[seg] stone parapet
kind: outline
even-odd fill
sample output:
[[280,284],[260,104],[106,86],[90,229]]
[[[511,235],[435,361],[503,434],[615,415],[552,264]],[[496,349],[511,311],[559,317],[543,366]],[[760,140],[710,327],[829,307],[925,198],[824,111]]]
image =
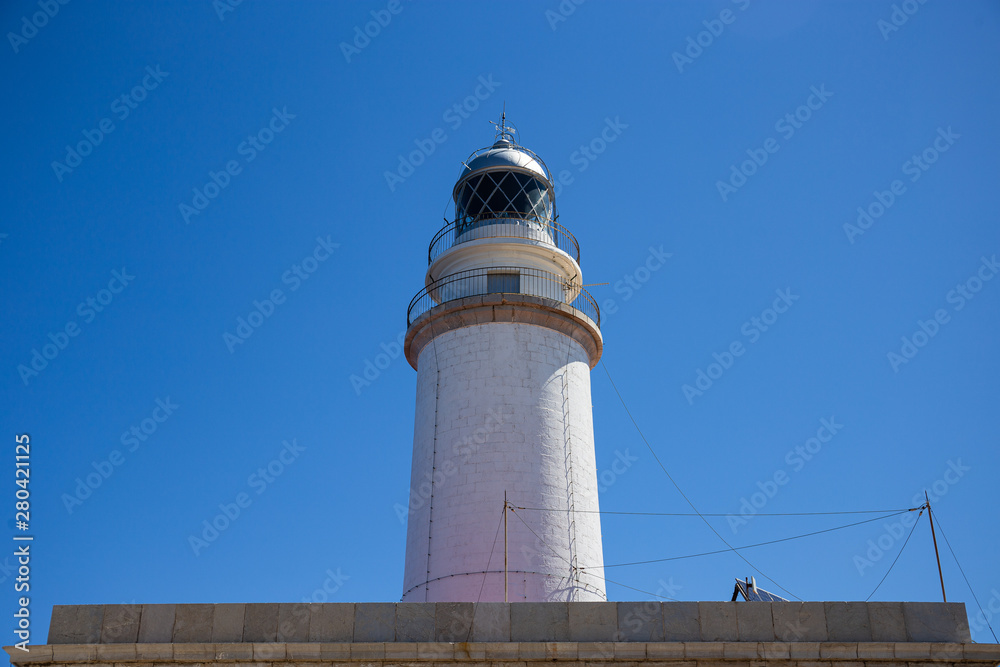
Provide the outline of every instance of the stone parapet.
[[521,667],[557,663],[570,667],[606,664],[669,663],[673,666],[704,666],[721,665],[752,667],[775,664],[809,667],[855,667],[895,664],[916,667],[959,665],[994,667],[1000,659],[1000,645],[962,643],[836,642],[376,642],[340,643],[313,642],[305,643],[210,643],[62,644],[31,646],[27,653],[8,647],[12,664],[57,665],[243,664],[268,665],[318,663],[361,663],[382,667],[436,663]]
[[53,609],[48,644],[29,646],[28,652],[6,646],[13,665],[66,665],[241,664],[265,665],[359,663],[374,667],[459,663],[477,667],[532,667],[555,662],[571,667],[661,664],[676,667],[761,667],[774,664],[799,667],[869,667],[877,665],[995,667],[1000,661],[1000,644],[972,644],[964,604],[907,602],[575,602],[571,603],[407,603],[105,605],[57,606]]
[[48,644],[312,642],[531,642],[536,641],[619,642],[971,642],[964,603],[889,602],[646,602],[447,603],[213,604],[78,605],[53,607]]

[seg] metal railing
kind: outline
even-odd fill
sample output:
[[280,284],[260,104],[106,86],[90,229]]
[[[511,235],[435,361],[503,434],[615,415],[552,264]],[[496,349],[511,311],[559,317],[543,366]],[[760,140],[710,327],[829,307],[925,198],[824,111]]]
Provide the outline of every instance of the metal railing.
[[563,277],[553,273],[531,268],[506,266],[475,269],[460,272],[443,277],[420,291],[410,302],[407,312],[407,326],[411,325],[418,317],[437,305],[462,298],[492,294],[526,295],[544,298],[568,305],[590,318],[599,328],[600,324],[599,308],[593,297],[581,286],[566,282]]
[[570,255],[577,263],[581,262],[578,242],[572,234],[557,222],[548,220],[537,220],[507,217],[497,217],[480,219],[472,223],[464,222],[459,226],[457,221],[450,222],[436,234],[429,245],[428,256],[428,265],[447,250],[462,243],[487,238],[513,238],[531,240],[554,246]]

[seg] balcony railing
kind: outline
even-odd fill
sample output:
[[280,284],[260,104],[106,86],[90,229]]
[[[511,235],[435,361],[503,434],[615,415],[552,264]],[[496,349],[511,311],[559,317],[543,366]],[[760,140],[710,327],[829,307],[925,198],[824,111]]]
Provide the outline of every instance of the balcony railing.
[[567,253],[579,264],[580,258],[579,244],[571,233],[555,221],[535,220],[507,217],[497,217],[478,220],[470,223],[454,221],[448,224],[437,233],[429,245],[428,262],[430,264],[448,249],[465,242],[488,238],[512,238],[530,240],[553,246]]
[[580,286],[568,283],[559,275],[536,269],[521,267],[490,267],[460,272],[443,277],[420,291],[410,302],[407,313],[407,326],[411,325],[418,317],[438,304],[468,297],[495,294],[526,295],[544,298],[568,305],[584,314],[600,327],[600,313],[596,302],[590,294]]

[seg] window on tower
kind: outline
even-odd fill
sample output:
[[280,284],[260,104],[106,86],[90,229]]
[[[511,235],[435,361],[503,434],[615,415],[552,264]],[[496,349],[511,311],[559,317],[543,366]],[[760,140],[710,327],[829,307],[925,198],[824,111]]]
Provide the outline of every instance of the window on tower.
[[510,171],[493,171],[474,175],[465,182],[457,198],[456,211],[458,231],[477,226],[485,221],[498,219],[511,220],[523,220],[543,223],[551,220],[552,206],[546,186],[540,181],[528,174]]
[[487,293],[507,293],[509,294],[520,293],[520,274],[517,272],[491,272],[487,274]]

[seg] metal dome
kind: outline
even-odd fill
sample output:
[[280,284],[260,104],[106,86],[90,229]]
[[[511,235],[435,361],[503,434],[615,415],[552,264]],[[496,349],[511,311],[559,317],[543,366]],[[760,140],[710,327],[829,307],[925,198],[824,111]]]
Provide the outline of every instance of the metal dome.
[[496,220],[520,220],[538,223],[555,220],[555,196],[551,175],[543,160],[530,150],[519,145],[515,139],[516,129],[507,125],[505,112],[499,120],[494,145],[474,151],[465,162],[451,194],[456,206],[455,219],[459,232],[481,224],[489,224]]
[[529,151],[515,144],[508,139],[502,138],[494,143],[491,147],[477,151],[463,164],[458,180],[460,181],[470,173],[476,170],[514,167],[530,171],[549,181],[549,175],[546,168],[539,158]]

